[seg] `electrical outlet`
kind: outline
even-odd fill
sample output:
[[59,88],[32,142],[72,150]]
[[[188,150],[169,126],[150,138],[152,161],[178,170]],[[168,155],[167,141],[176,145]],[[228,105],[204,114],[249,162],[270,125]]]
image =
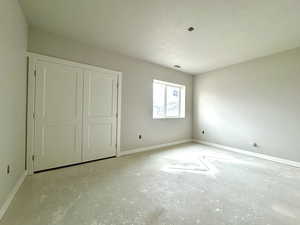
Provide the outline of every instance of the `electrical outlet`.
[[139,133],[138,137],[141,141],[142,138],[142,135],[140,134]]
[[11,173],[10,172],[10,165],[8,165],[7,168],[7,174]]

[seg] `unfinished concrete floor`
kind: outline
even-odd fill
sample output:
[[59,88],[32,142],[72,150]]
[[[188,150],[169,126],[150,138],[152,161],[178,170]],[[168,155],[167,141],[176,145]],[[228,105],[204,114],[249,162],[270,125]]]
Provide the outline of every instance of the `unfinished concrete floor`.
[[206,225],[300,225],[300,169],[295,168],[255,158],[245,156],[195,144],[186,144],[179,146],[126,156],[42,173],[27,177],[24,183],[2,221],[0,225],[103,225],[179,225],[186,224],[193,225],[197,224]]

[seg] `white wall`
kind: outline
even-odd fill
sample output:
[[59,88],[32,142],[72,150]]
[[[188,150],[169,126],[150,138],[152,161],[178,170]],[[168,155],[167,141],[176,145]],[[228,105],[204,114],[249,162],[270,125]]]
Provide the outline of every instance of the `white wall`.
[[[296,161],[300,161],[300,64],[300,48],[293,50],[243,63],[194,77],[194,95],[193,134],[194,138],[206,141],[257,152],[288,159]],[[260,147],[256,148],[252,147],[252,142],[257,142]],[[205,130],[205,134],[200,133],[203,128]]]
[[[17,0],[1,0],[0,3],[0,209],[6,199],[9,192],[23,173],[25,168],[25,134],[26,88],[26,60],[27,30],[27,26],[23,15]],[[6,171],[8,163],[11,168],[11,173],[7,176]]]
[[[121,151],[124,151],[137,148],[160,144],[186,139],[190,139],[192,135],[192,76],[184,73],[132,58],[109,52],[55,35],[31,28],[29,34],[28,51],[79,62],[85,63],[123,72],[122,103]],[[152,120],[152,80],[157,79],[186,85],[187,91],[187,96],[186,119]],[[138,134],[142,134],[143,140],[138,140]]]

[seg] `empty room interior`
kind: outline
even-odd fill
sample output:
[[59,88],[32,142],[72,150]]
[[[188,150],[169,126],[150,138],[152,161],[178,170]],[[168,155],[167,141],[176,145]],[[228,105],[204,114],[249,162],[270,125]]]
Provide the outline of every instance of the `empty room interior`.
[[300,225],[300,10],[300,0],[231,0],[227,1],[213,0],[85,0],[0,0],[0,225],[264,225]]

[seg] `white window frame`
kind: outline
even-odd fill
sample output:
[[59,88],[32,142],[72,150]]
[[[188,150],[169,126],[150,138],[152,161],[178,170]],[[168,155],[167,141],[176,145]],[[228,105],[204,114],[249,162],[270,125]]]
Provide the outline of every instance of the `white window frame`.
[[[185,118],[186,98],[186,86],[184,85],[168,82],[154,79],[153,82],[152,86],[152,90],[154,90],[154,84],[163,84],[164,86],[164,116],[158,117],[154,117],[154,93],[152,93],[152,99],[153,97],[152,106],[152,115],[153,119],[183,119]],[[172,87],[179,88],[179,115],[177,116],[167,116],[167,87]],[[183,96],[185,99],[185,101],[183,103],[182,100]]]

